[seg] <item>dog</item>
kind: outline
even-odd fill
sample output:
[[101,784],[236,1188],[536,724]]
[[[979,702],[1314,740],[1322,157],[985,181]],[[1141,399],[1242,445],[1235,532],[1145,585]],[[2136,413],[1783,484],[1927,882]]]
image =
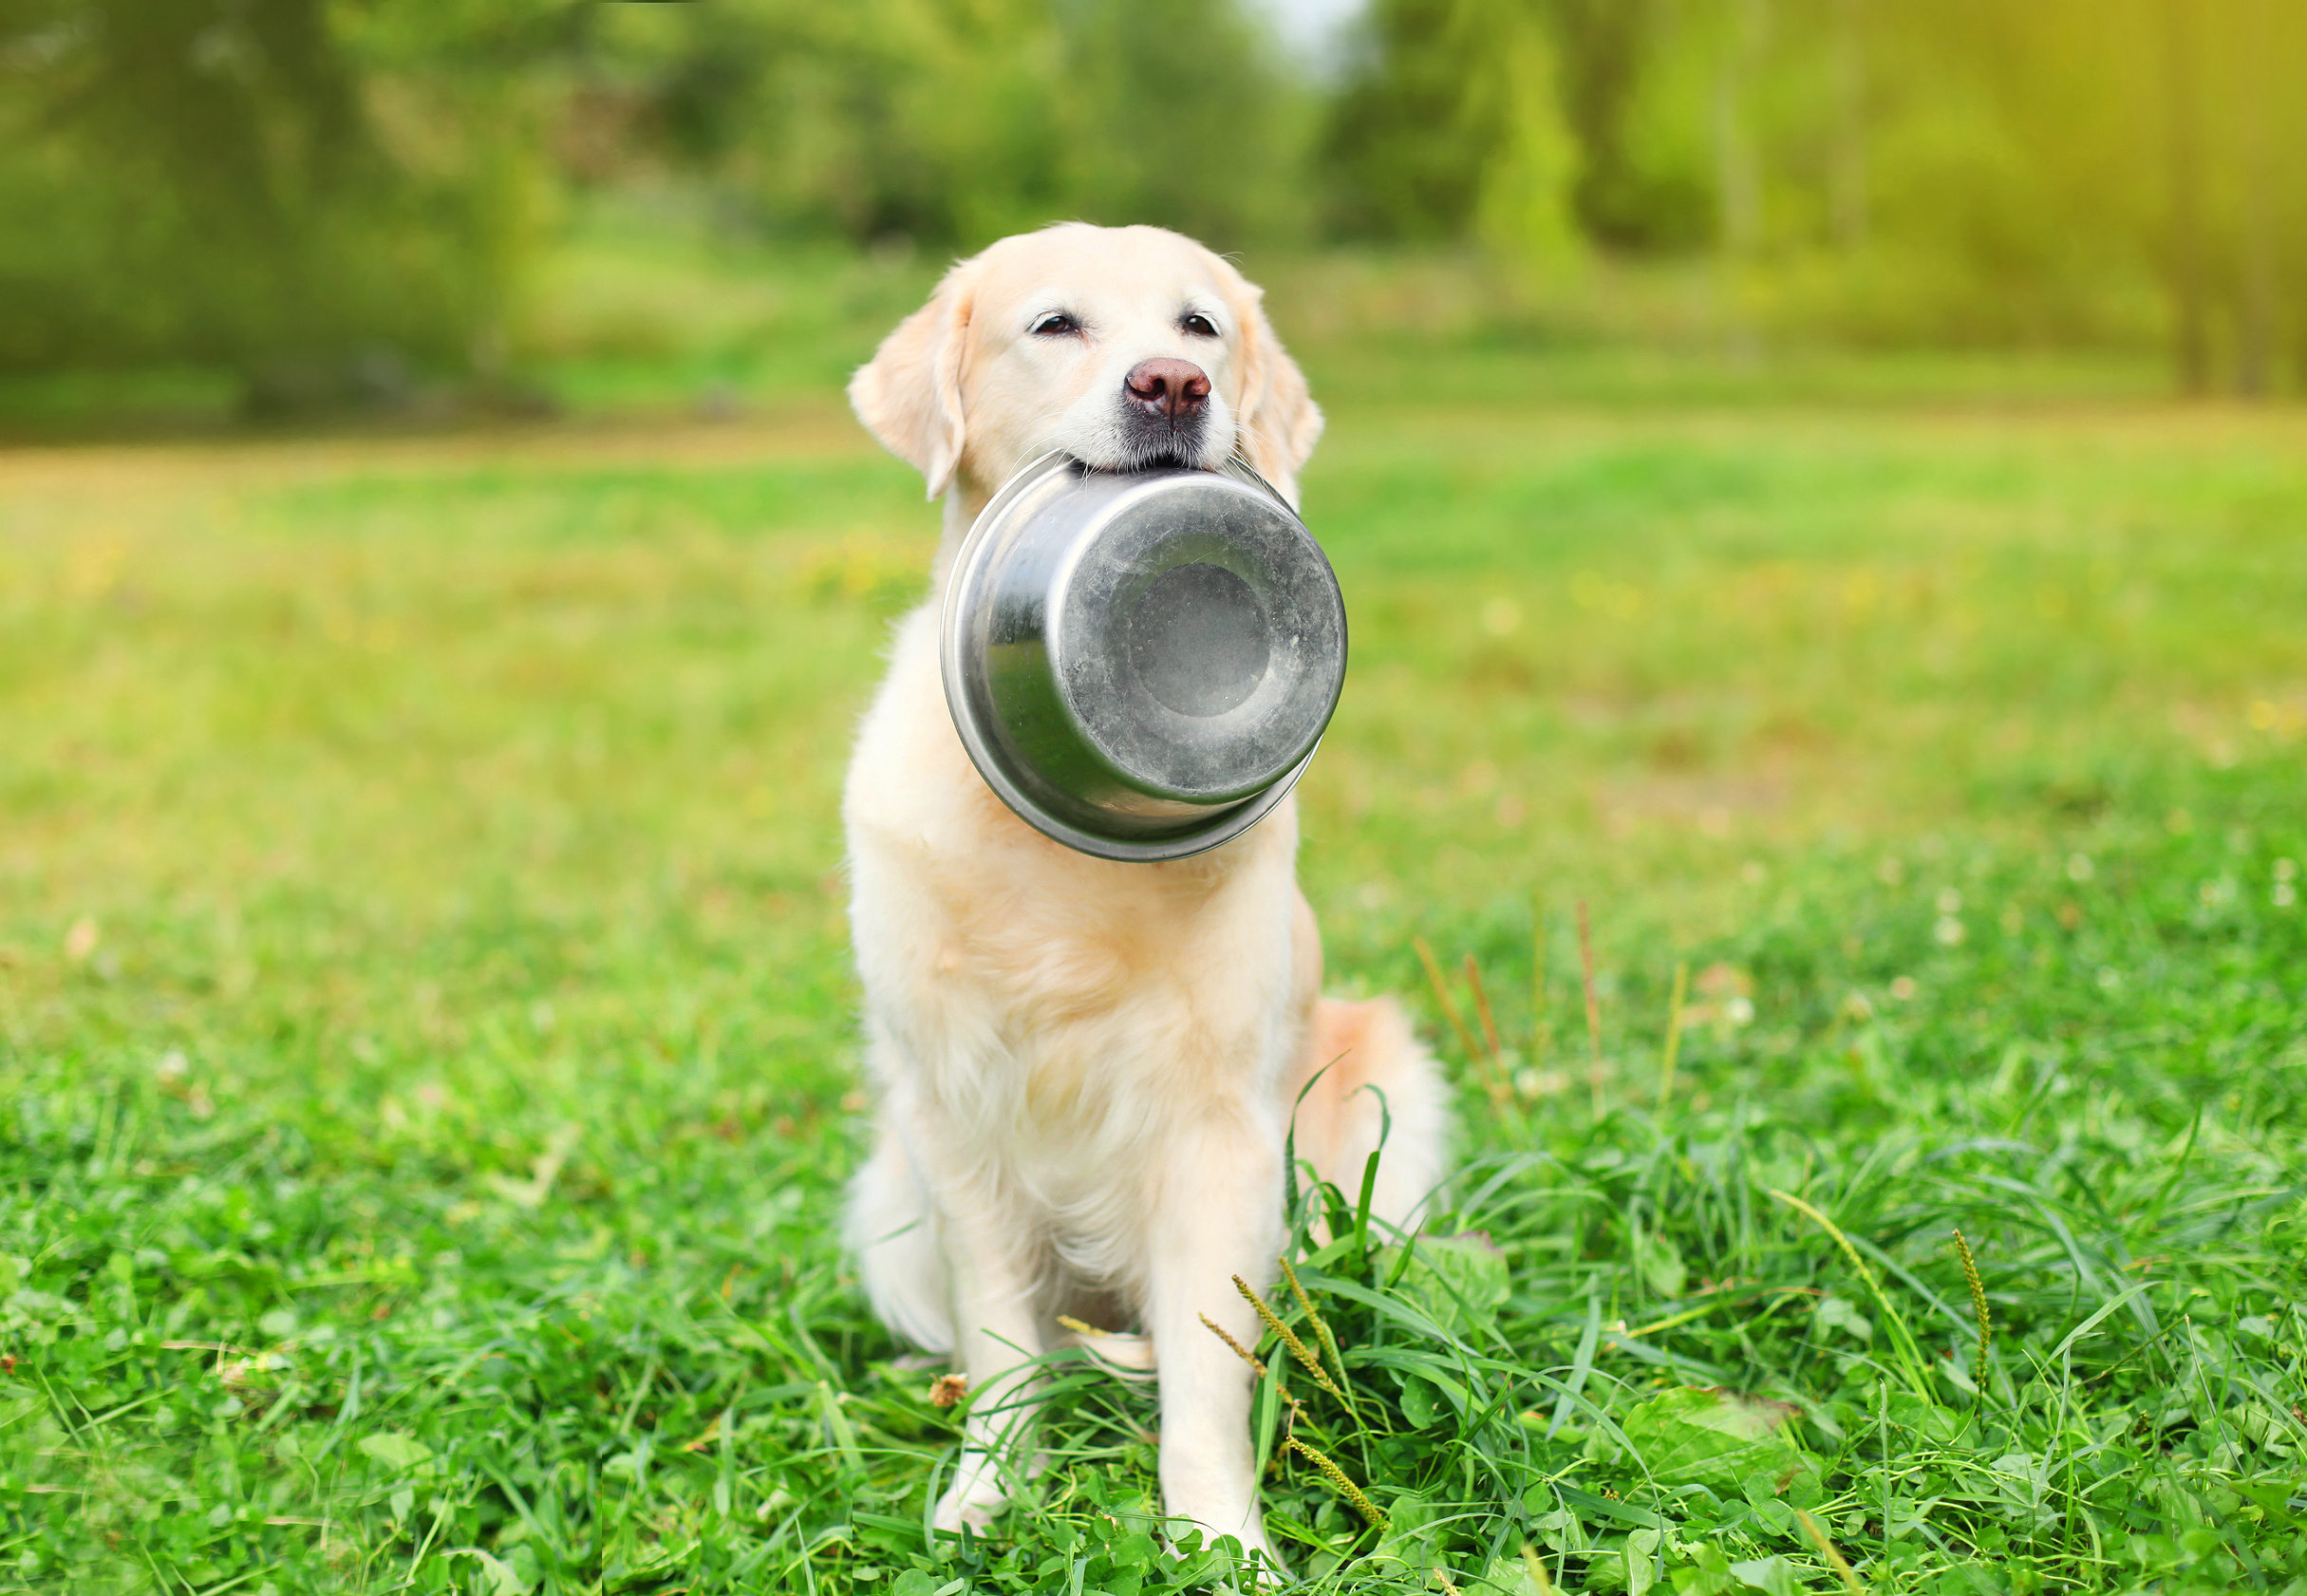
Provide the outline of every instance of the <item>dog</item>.
[[1372,1209],[1406,1230],[1443,1174],[1448,1109],[1439,1073],[1394,1001],[1324,1001],[1316,919],[1294,880],[1298,833],[1294,798],[1231,842],[1197,856],[1154,864],[1098,860],[1048,839],[1011,813],[975,771],[948,715],[938,661],[943,590],[970,522],[1008,476],[1052,448],[1115,472],[1167,464],[1213,469],[1236,450],[1290,501],[1323,419],[1263,311],[1261,293],[1226,260],[1174,232],[1067,223],[1003,240],[955,266],[849,384],[855,415],[945,502],[931,599],[896,627],[888,675],[857,735],[844,799],[853,946],[865,998],[865,1056],[877,1094],[874,1146],[851,1189],[846,1234],[874,1312],[898,1335],[954,1361],[970,1392],[961,1459],[933,1523],[984,1528],[1018,1483],[1034,1393],[1030,1359],[1064,1342],[1060,1317],[1141,1331],[1092,1339],[1108,1360],[1153,1368],[1160,1385],[1159,1475],[1166,1512],[1268,1555],[1247,1422],[1251,1375],[1203,1319],[1251,1345],[1262,1328],[1232,1281],[1270,1282],[1285,1237],[1285,1137],[1320,1177],[1353,1194],[1390,1118]]

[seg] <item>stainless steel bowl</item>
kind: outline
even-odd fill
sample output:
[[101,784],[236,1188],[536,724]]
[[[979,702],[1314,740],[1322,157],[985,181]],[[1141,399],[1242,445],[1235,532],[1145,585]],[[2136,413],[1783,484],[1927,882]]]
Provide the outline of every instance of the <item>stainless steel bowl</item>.
[[1003,487],[971,526],[948,586],[942,629],[944,688],[958,733],[983,778],[1015,813],[1048,836],[1100,858],[1141,861],[1179,858],[1215,847],[1247,830],[1278,803],[1307,764],[1340,698],[1346,660],[1346,621],[1338,583],[1320,547],[1279,494],[1239,461],[1218,473],[1172,467],[1127,475],[1096,471],[1060,453],[1027,465]]

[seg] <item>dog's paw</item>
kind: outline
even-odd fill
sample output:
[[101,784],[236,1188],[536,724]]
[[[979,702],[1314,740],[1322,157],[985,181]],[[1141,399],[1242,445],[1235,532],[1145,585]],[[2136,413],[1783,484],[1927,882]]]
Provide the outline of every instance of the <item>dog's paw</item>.
[[1108,1372],[1125,1380],[1145,1380],[1154,1378],[1157,1367],[1155,1350],[1151,1338],[1140,1333],[1075,1330],[1071,1332],[1075,1343],[1082,1348]]
[[958,1533],[965,1524],[978,1531],[987,1530],[993,1519],[1009,1502],[995,1461],[983,1454],[966,1453],[961,1459],[954,1483],[942,1496],[932,1519],[934,1529]]

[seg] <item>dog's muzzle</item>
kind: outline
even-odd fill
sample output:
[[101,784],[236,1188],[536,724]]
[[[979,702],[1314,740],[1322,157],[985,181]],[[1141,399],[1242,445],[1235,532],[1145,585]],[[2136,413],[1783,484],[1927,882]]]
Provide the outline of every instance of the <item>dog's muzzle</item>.
[[1161,464],[1192,464],[1200,459],[1205,444],[1211,384],[1204,370],[1189,361],[1166,357],[1143,360],[1128,373],[1122,387],[1120,436],[1128,465],[1140,469]]
[[942,634],[945,692],[959,734],[980,774],[1015,813],[1048,836],[1100,858],[1145,861],[1190,856],[1240,836],[1279,803],[1310,760],[1342,688],[1347,639],[1342,596],[1321,548],[1277,492],[1239,460],[1214,472],[1172,466],[1126,474],[1097,471],[1061,453],[1029,464],[1002,488],[972,525],[948,585]]

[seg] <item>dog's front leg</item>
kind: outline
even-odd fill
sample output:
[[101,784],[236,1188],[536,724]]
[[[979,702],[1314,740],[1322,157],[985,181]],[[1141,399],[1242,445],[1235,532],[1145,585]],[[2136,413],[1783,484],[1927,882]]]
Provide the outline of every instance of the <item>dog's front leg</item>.
[[1232,1534],[1247,1549],[1273,1555],[1265,1535],[1247,1421],[1253,1379],[1237,1356],[1201,1322],[1205,1315],[1246,1345],[1254,1345],[1263,1327],[1231,1281],[1236,1274],[1257,1285],[1268,1280],[1282,1239],[1280,1137],[1246,1122],[1201,1127],[1168,1163],[1170,1176],[1151,1216],[1148,1326],[1154,1337],[1160,1384],[1161,1435],[1159,1466],[1166,1512],[1199,1522],[1210,1536]]
[[1017,1226],[1004,1220],[990,1204],[947,1204],[946,1217],[948,1266],[952,1270],[958,1361],[969,1383],[969,1409],[964,1429],[964,1448],[953,1483],[942,1497],[933,1519],[937,1529],[959,1531],[965,1521],[981,1530],[1008,1501],[1010,1474],[1026,1466],[1022,1452],[1029,1441],[1036,1371],[1024,1365],[1042,1350],[1036,1310],[1032,1260],[1019,1255]]

